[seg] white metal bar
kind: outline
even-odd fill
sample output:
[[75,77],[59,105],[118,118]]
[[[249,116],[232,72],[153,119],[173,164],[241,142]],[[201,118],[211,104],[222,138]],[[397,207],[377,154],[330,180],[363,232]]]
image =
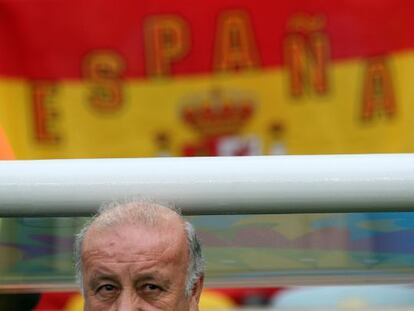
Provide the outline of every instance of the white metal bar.
[[92,214],[102,202],[140,196],[170,201],[182,208],[185,214],[219,214],[340,212],[369,211],[393,211],[414,210],[414,154],[389,154],[381,155],[290,156],[229,157],[207,158],[160,158],[16,161],[0,161],[0,216],[78,216]]

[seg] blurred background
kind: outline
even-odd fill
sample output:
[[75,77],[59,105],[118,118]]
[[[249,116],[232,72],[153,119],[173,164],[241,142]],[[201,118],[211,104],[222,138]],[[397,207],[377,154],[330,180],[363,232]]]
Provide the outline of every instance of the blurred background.
[[[287,1],[211,0],[202,2],[159,0],[0,0],[0,158],[4,160],[91,158],[343,154],[354,153],[402,153],[414,151],[414,95],[412,74],[414,70],[414,2],[410,0],[297,0]],[[407,213],[194,216],[189,217],[200,233],[207,259],[207,287],[201,300],[201,310],[230,310],[238,308],[290,310],[413,310],[414,242],[414,214]],[[0,310],[83,310],[74,279],[72,255],[73,236],[86,218],[0,218]]]

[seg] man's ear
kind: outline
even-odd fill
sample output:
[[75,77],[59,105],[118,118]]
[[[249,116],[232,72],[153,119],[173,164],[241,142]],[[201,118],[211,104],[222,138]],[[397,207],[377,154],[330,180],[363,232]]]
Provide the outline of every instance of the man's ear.
[[199,310],[198,307],[203,287],[204,281],[204,275],[202,275],[197,281],[194,286],[192,292],[191,300],[190,305],[190,311],[195,311]]

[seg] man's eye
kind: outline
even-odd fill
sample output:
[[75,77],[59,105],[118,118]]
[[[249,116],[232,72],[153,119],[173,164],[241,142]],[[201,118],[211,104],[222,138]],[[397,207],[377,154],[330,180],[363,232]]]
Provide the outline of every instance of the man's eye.
[[104,284],[106,285],[101,285],[103,286],[99,287],[99,290],[107,291],[111,291],[115,290],[115,286],[114,286],[110,284]]
[[162,289],[160,286],[154,284],[150,284],[150,283],[148,284],[144,284],[142,288],[144,292],[149,293],[157,293],[163,290]]
[[97,294],[104,298],[109,298],[116,294],[117,293],[117,289],[114,285],[110,284],[105,284],[100,286],[99,286],[96,291]]

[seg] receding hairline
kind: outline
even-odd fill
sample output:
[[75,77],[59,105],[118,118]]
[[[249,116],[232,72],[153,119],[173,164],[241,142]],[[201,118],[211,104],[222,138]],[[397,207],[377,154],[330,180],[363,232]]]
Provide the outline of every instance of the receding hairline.
[[84,241],[88,238],[89,234],[96,230],[99,231],[110,230],[116,227],[128,226],[129,225],[136,227],[143,227],[152,230],[157,230],[161,231],[164,228],[163,223],[171,224],[171,226],[180,225],[180,231],[185,237],[186,233],[186,220],[181,216],[181,211],[173,206],[167,206],[157,202],[135,201],[129,202],[114,202],[102,205],[95,217],[91,219],[90,223],[88,224],[84,233]]
[[91,221],[90,226],[104,227],[107,225],[123,224],[146,225],[154,225],[166,220],[171,221],[175,219],[179,221],[184,227],[185,221],[181,214],[181,211],[172,206],[167,206],[159,203],[141,201],[137,202],[114,203],[103,205],[94,219]]
[[[98,250],[102,250],[106,253],[106,247],[113,243],[121,243],[125,245],[122,240],[126,239],[126,242],[132,242],[129,249],[134,251],[138,250],[142,250],[139,242],[142,238],[146,240],[151,237],[152,242],[148,245],[163,247],[163,252],[168,248],[170,255],[179,252],[183,257],[183,254],[189,254],[189,248],[187,236],[185,229],[185,225],[179,217],[170,216],[174,217],[173,223],[168,217],[163,220],[158,219],[157,225],[155,226],[149,224],[132,221],[124,222],[122,220],[114,225],[109,225],[97,223],[92,223],[85,233],[81,249],[81,257],[90,252],[94,253]],[[189,260],[189,257],[185,256],[186,260]],[[168,247],[173,246],[173,248]]]

